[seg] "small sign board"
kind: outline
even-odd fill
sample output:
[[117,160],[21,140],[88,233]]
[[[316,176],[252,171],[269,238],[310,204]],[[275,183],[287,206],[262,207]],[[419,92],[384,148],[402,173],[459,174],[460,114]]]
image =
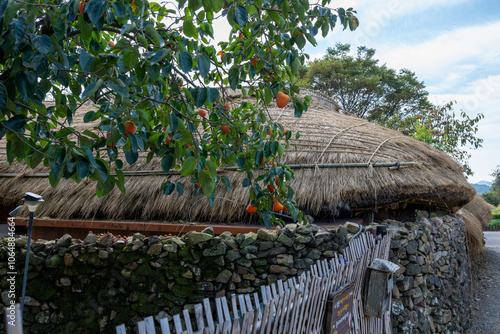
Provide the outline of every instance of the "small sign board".
[[326,325],[325,334],[347,334],[350,330],[352,326],[353,318],[354,287],[355,286],[354,281],[343,286],[329,295],[327,304]]

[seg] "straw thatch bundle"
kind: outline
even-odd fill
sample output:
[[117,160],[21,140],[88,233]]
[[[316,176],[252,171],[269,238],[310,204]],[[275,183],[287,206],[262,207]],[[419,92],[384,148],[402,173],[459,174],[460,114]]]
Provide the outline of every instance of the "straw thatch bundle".
[[[474,196],[474,190],[463,176],[459,166],[446,154],[426,144],[407,137],[396,131],[384,128],[355,117],[340,114],[331,108],[336,104],[315,96],[309,110],[299,119],[295,118],[292,105],[282,109],[272,106],[268,110],[270,118],[283,124],[287,130],[300,131],[300,140],[292,140],[291,150],[286,151],[282,161],[288,164],[362,163],[363,167],[349,168],[303,168],[295,170],[295,179],[290,182],[296,193],[295,199],[300,208],[312,215],[325,214],[334,215],[343,210],[376,210],[382,206],[415,205],[427,208],[437,208],[450,211],[468,202]],[[170,220],[178,219],[217,222],[240,221],[248,218],[242,206],[248,203],[248,190],[240,186],[245,175],[235,172],[223,171],[231,179],[232,190],[227,194],[220,185],[213,207],[209,208],[208,201],[201,195],[193,199],[194,186],[184,178],[185,192],[182,197],[176,193],[167,197],[158,189],[163,182],[178,177],[163,174],[127,175],[125,185],[128,193],[125,197],[116,189],[102,199],[95,196],[95,184],[85,181],[77,184],[70,180],[62,180],[56,189],[51,189],[47,177],[27,177],[33,172],[19,162],[10,166],[6,163],[5,142],[1,141],[0,184],[4,190],[0,195],[0,203],[4,206],[15,206],[24,192],[31,191],[42,195],[46,202],[37,210],[37,215],[55,218]],[[155,159],[147,166],[143,155],[135,165],[124,167],[125,171],[161,171],[160,160]],[[372,167],[371,163],[393,163],[398,162],[416,162],[414,166],[397,169]],[[85,127],[81,120],[87,106],[75,118],[75,127]],[[238,94],[233,94],[232,102],[235,106],[243,98]],[[34,172],[48,172],[47,167],[39,167]],[[16,173],[17,177],[5,177],[7,173]],[[297,145],[297,152],[292,148]]]
[[491,215],[491,210],[495,208],[495,207],[484,200],[480,195],[476,193],[472,200],[463,207],[465,209],[476,217],[481,223],[483,227],[486,227],[493,218],[492,213]]
[[457,211],[456,215],[464,220],[465,224],[466,238],[468,251],[476,256],[481,255],[484,247],[484,243],[483,226],[480,220],[471,212],[464,207]]

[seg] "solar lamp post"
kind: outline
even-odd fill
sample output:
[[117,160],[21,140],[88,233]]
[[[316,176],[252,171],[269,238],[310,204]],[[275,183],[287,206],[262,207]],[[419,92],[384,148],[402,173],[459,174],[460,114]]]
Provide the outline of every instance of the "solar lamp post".
[[28,232],[27,249],[25,263],[23,283],[22,289],[21,308],[21,314],[24,314],[24,310],[25,294],[26,290],[28,269],[30,250],[31,238],[33,226],[34,214],[38,205],[43,201],[42,196],[29,192],[27,192],[22,200],[28,206],[29,212],[29,221]]

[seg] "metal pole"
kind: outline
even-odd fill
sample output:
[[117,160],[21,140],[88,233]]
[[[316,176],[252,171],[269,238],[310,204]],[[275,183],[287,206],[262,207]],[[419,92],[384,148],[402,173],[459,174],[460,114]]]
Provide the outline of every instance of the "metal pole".
[[[385,167],[391,170],[413,166],[417,164],[416,162],[396,162],[392,163],[332,163],[310,164],[287,164],[292,169],[326,168],[362,168],[375,167],[373,168]],[[136,171],[125,171],[122,173],[126,176],[158,175],[179,175],[181,171],[172,170],[168,172],[164,172],[163,170],[138,170]],[[49,177],[50,173],[35,173],[33,174],[26,174],[22,177]],[[217,171],[219,172],[230,171],[235,171],[241,168],[237,166],[229,166]],[[17,177],[20,173],[0,173],[0,177]],[[116,176],[116,173],[110,173],[110,175]]]
[[31,238],[33,225],[34,214],[35,213],[30,211],[29,216],[28,240],[27,245],[27,249],[25,263],[24,274],[22,290],[21,309],[21,313],[23,316],[24,312],[24,308],[25,296],[27,281],[28,268],[30,251]]

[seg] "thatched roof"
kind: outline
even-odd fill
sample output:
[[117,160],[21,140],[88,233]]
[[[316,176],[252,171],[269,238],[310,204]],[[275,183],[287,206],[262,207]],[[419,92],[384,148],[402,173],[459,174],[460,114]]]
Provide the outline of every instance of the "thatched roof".
[[486,227],[493,218],[492,213],[491,215],[491,210],[495,208],[495,207],[484,200],[481,196],[476,193],[472,200],[465,205],[459,212],[465,209],[473,215],[474,215],[476,219],[480,222],[483,227]]
[[[295,179],[290,183],[296,191],[295,199],[301,209],[312,215],[328,212],[333,216],[341,210],[376,209],[386,205],[411,204],[437,208],[450,211],[468,202],[474,196],[474,190],[467,182],[458,165],[446,154],[426,144],[407,137],[396,131],[384,128],[355,117],[341,114],[334,110],[335,103],[320,97],[314,97],[310,109],[299,119],[295,118],[292,105],[281,110],[273,105],[268,109],[272,119],[283,124],[287,130],[300,131],[300,140],[292,140],[291,149],[285,152],[282,162],[293,164],[362,163],[363,167],[349,168],[303,168],[295,170]],[[185,192],[182,197],[176,193],[167,197],[163,195],[159,188],[169,177],[165,175],[127,175],[125,183],[127,195],[123,196],[117,188],[104,198],[96,198],[94,183],[83,181],[78,184],[71,180],[62,180],[56,189],[51,188],[47,177],[27,177],[34,172],[48,172],[47,167],[40,167],[33,171],[18,162],[9,167],[6,161],[5,140],[1,140],[0,151],[0,184],[3,190],[0,196],[0,206],[16,206],[25,191],[31,191],[42,195],[46,202],[37,209],[38,217],[129,220],[177,220],[220,222],[248,220],[242,205],[248,202],[248,191],[240,186],[245,175],[229,171],[222,172],[230,177],[232,188],[231,193],[226,193],[221,185],[212,209],[203,195],[193,198],[194,186],[185,178]],[[143,155],[134,166],[123,167],[127,171],[161,171],[160,161],[156,158],[147,166]],[[414,166],[397,169],[373,167],[372,163],[393,163],[398,162],[416,162]],[[84,126],[82,116],[90,106],[85,106],[75,118],[75,127]],[[236,93],[232,102],[235,106],[240,100]],[[18,173],[17,177],[5,177],[5,173]],[[295,143],[298,150],[293,150]]]
[[465,221],[465,226],[467,246],[469,252],[475,255],[480,255],[482,252],[484,247],[484,243],[483,226],[480,220],[471,212],[464,208],[462,208],[455,214]]

